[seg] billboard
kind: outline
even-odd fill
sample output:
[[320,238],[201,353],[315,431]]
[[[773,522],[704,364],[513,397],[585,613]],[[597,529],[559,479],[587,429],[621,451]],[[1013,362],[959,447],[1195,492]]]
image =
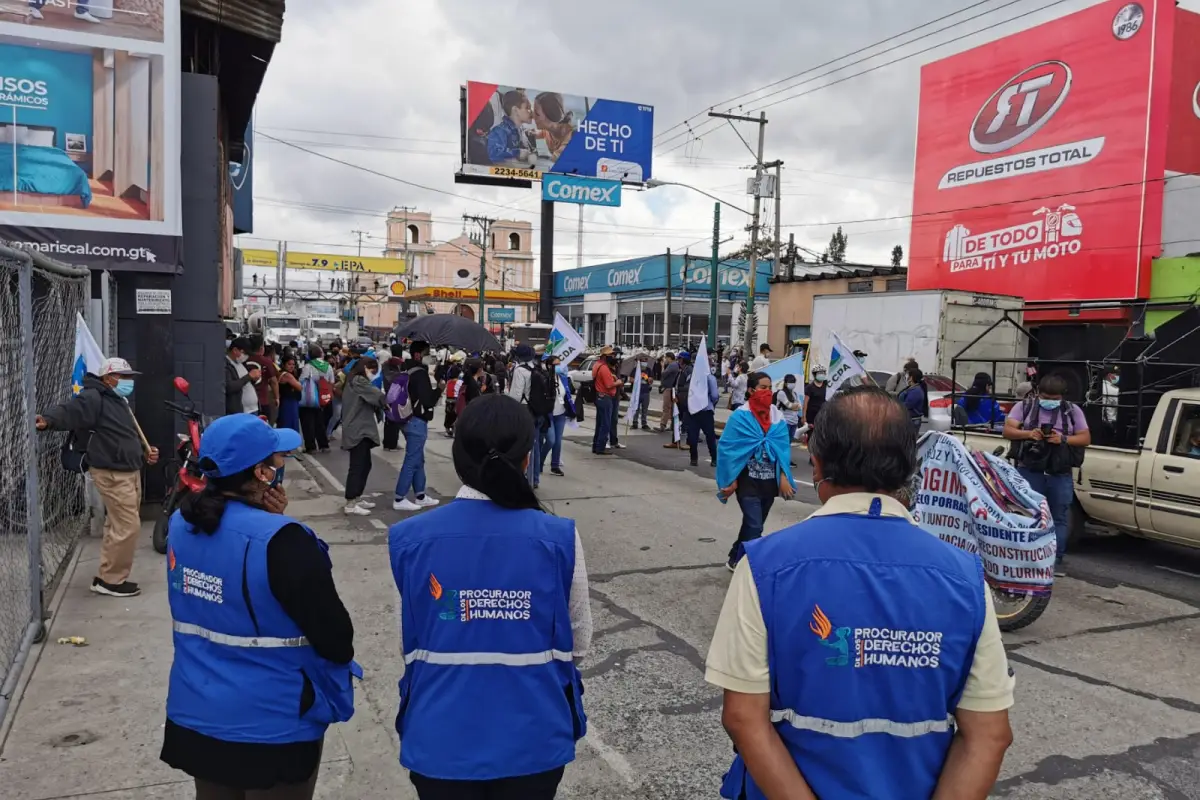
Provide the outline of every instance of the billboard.
[[617,181],[584,178],[568,175],[545,175],[542,182],[544,200],[560,202],[568,202],[583,205],[596,205],[614,207],[619,207],[621,203],[621,183]]
[[179,0],[140,0],[136,2],[80,2],[73,0],[0,0],[0,238],[38,249],[65,260],[106,269],[174,270],[179,263],[179,237],[182,233],[180,187]]
[[246,126],[244,137],[244,152],[240,162],[229,161],[229,177],[232,201],[234,234],[253,233],[253,168],[254,154],[253,131],[253,118]]
[[1107,2],[928,65],[922,69],[908,282],[910,290],[945,288],[1018,295],[1030,301],[1064,301],[1144,297],[1148,289],[1150,259],[1159,253],[1162,228],[1163,184],[1169,78],[1174,16],[1173,0],[1147,0],[1143,3]]
[[489,83],[467,82],[463,134],[463,174],[541,181],[543,173],[551,172],[618,181],[639,183],[651,178],[651,155],[653,143],[653,106]]
[[1177,9],[1174,60],[1171,72],[1170,109],[1166,168],[1172,172],[1200,174],[1200,46],[1200,14]]
[[[560,271],[554,274],[554,298],[560,298],[599,293],[664,290],[668,287],[667,260],[664,255]],[[707,293],[711,286],[711,259],[674,257],[671,263],[670,285],[677,294],[686,283],[686,292]],[[718,291],[744,296],[749,282],[749,261],[728,259],[720,262]],[[755,288],[755,294],[768,294],[771,269],[769,261],[758,264],[758,272]]]
[[[285,256],[286,268],[383,274],[391,275],[406,274],[406,262],[402,259],[365,256],[354,256],[300,252],[288,250]],[[244,249],[243,254],[243,264],[248,267],[271,268],[278,268],[278,251],[268,249]]]

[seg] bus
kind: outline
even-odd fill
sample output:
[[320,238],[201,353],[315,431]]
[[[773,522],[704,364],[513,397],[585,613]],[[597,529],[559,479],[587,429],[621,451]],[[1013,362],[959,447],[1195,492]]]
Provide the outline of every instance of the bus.
[[553,325],[544,323],[513,323],[508,325],[508,334],[511,347],[526,345],[533,347],[547,344]]

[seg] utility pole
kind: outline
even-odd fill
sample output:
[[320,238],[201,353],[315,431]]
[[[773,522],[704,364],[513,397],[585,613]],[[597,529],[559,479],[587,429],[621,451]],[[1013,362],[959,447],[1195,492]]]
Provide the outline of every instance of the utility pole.
[[710,347],[716,348],[718,334],[719,304],[718,300],[719,286],[720,202],[714,202],[714,214],[710,284],[708,342]]
[[667,248],[665,257],[666,261],[666,305],[664,321],[664,349],[669,349],[671,345],[670,335],[672,326],[671,322],[672,314],[672,274],[673,270],[671,249]]
[[767,123],[765,112],[761,112],[755,117],[709,112],[709,116],[734,121],[750,122],[759,125],[757,148],[755,155],[754,201],[752,212],[750,255],[750,272],[747,284],[745,323],[743,334],[743,354],[749,356],[753,346],[755,319],[754,309],[758,259],[757,248],[760,230],[761,198],[761,182],[764,169],[770,166],[763,163],[763,158],[765,143],[765,127]]
[[577,268],[583,267],[583,251],[584,219],[584,204],[578,204],[578,224],[577,247]]
[[[781,186],[781,169],[784,162],[776,160],[775,165],[775,232],[774,263],[773,264],[774,271],[778,273],[780,266],[781,242],[781,205],[780,200],[782,195]],[[756,281],[756,276],[752,276],[752,283]]]
[[485,324],[485,312],[484,308],[485,300],[487,253],[491,225],[497,221],[490,218],[463,214],[464,221],[471,221],[479,225],[481,232],[477,243],[481,250],[480,261],[478,315],[477,320],[481,325]]

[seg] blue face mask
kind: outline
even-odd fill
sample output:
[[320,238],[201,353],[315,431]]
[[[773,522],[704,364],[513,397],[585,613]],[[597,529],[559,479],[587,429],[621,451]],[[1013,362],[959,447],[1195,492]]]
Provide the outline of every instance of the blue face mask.
[[555,371],[559,374],[568,374],[568,365],[560,363],[555,367]]
[[130,379],[120,379],[114,389],[117,394],[123,397],[128,397],[132,395],[134,388],[134,381]]
[[274,468],[275,470],[272,480],[267,484],[268,488],[276,488],[281,485],[284,477],[284,470],[281,468]]
[[1061,400],[1055,399],[1056,400],[1046,399],[1039,399],[1039,406],[1045,410],[1054,410],[1059,408],[1061,404]]

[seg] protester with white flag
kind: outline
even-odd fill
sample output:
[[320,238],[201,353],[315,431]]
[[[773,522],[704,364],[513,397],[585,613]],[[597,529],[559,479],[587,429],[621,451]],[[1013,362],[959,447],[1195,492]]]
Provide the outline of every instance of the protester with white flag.
[[84,376],[89,373],[94,375],[98,373],[105,361],[105,357],[101,349],[95,340],[82,315],[76,312],[74,358],[71,381],[73,394],[78,394],[83,387]]
[[629,426],[633,425],[638,413],[643,382],[643,375],[640,362],[634,372],[634,379],[630,395],[630,399],[627,410],[624,417],[628,432]]
[[831,399],[841,388],[863,384],[873,384],[874,382],[852,350],[841,339],[835,331],[830,334],[833,341],[830,358],[826,398]]
[[715,467],[717,462],[717,442],[714,411],[719,400],[719,392],[717,382],[710,367],[706,336],[701,341],[696,354],[695,363],[685,395],[689,417],[688,432],[688,440],[690,452],[690,464],[695,467],[698,463],[698,445],[701,432],[703,432],[710,455],[710,463]]
[[550,333],[545,347],[544,358],[555,357],[564,365],[569,365],[576,355],[584,350],[586,346],[581,336],[572,328],[568,322],[560,313],[556,313],[553,327]]

